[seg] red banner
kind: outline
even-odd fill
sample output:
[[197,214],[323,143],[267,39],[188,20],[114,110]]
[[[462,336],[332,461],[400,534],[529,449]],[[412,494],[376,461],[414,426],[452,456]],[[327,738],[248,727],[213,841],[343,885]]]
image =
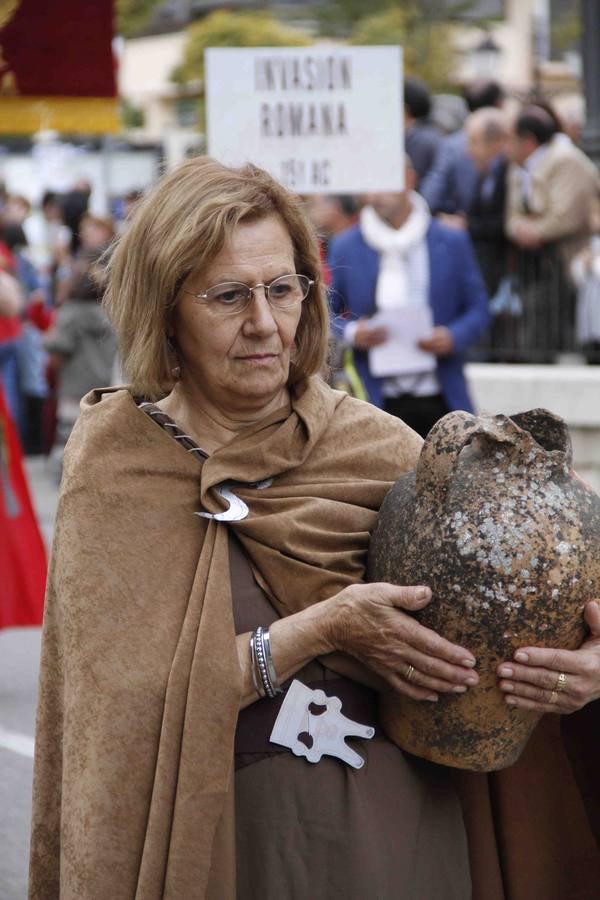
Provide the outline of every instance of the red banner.
[[46,556],[43,541],[38,527],[25,476],[21,452],[15,428],[8,411],[0,382],[0,629],[4,628],[31,625],[41,625],[46,577]]
[[87,3],[80,0],[0,0],[0,133],[29,133],[44,129],[90,133],[117,130],[115,65],[112,52],[113,20],[113,0],[95,0]]

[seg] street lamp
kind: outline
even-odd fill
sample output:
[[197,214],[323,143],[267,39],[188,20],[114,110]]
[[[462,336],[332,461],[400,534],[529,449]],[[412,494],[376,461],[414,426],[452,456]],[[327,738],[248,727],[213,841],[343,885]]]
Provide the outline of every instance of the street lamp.
[[471,52],[472,64],[474,75],[474,80],[486,80],[498,77],[498,70],[499,60],[502,52],[500,47],[495,41],[491,34],[488,33],[485,37]]

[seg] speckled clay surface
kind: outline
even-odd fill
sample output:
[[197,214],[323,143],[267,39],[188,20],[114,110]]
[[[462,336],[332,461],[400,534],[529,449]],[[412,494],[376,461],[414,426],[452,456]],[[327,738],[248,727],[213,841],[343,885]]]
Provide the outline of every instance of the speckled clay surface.
[[600,498],[571,471],[571,442],[564,421],[543,409],[512,416],[473,416],[460,412],[448,414],[432,430],[423,447],[416,471],[403,476],[385,498],[372,539],[369,560],[369,580],[401,584],[429,584],[434,600],[417,616],[420,622],[475,653],[481,683],[464,695],[441,695],[438,704],[420,703],[391,692],[382,696],[381,711],[384,728],[402,748],[424,758],[450,766],[480,771],[498,770],[516,762],[539,716],[507,707],[494,673],[499,662],[511,659],[516,648],[526,645],[577,648],[585,637],[582,613],[585,602],[600,595]]

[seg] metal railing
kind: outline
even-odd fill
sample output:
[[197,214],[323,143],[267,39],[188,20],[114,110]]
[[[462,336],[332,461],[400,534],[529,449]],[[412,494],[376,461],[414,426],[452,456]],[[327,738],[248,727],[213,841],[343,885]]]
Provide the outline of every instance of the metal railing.
[[[587,362],[600,362],[600,343],[593,340],[582,341],[581,334],[593,335],[596,327],[592,322],[586,323],[581,318],[596,315],[590,303],[583,309],[576,289],[568,277],[562,261],[553,249],[536,252],[517,251],[511,257],[508,271],[491,301],[492,324],[488,331],[468,353],[468,358],[473,361],[528,363]],[[600,286],[597,300],[600,304]]]

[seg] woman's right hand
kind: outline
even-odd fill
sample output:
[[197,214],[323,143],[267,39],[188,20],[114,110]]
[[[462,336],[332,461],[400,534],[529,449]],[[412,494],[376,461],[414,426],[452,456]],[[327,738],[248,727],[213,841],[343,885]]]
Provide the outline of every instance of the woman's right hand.
[[397,586],[387,583],[354,584],[323,603],[328,607],[324,622],[327,632],[328,641],[333,648],[351,655],[388,682],[394,690],[418,700],[438,700],[438,692],[463,693],[480,679],[473,670],[477,662],[470,651],[448,641],[434,631],[422,625],[408,613],[423,609],[431,600],[431,589],[421,586]]

